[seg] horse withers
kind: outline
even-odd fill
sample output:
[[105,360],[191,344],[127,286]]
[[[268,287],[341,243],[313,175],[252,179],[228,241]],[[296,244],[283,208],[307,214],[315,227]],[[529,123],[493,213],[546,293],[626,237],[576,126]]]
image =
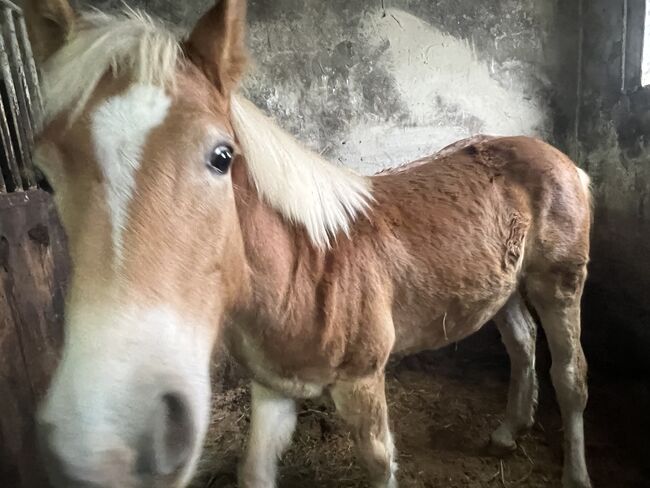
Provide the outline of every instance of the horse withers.
[[383,375],[389,355],[443,347],[470,335],[494,317],[511,359],[512,372],[505,418],[490,440],[496,447],[513,450],[518,434],[532,425],[537,394],[534,363],[536,328],[526,304],[531,302],[540,317],[552,354],[552,377],[562,413],[565,441],[563,487],[590,487],[584,454],[583,413],[587,399],[586,365],[580,342],[580,301],[588,262],[591,215],[588,179],[566,156],[543,142],[526,137],[482,138],[459,143],[435,156],[367,178],[330,164],[302,147],[236,91],[245,67],[245,1],[220,0],[183,41],[146,15],[133,11],[113,16],[98,13],[76,14],[66,0],[31,0],[24,5],[30,34],[43,75],[44,127],[37,144],[37,160],[54,189],[57,207],[69,239],[73,270],[67,303],[64,355],[38,417],[43,449],[53,481],[60,486],[106,487],[185,486],[193,475],[209,420],[211,357],[217,343],[225,342],[253,377],[251,434],[240,472],[240,486],[251,488],[274,487],[278,458],[290,441],[296,423],[296,400],[328,394],[349,426],[374,487],[396,487],[396,456],[389,425]]

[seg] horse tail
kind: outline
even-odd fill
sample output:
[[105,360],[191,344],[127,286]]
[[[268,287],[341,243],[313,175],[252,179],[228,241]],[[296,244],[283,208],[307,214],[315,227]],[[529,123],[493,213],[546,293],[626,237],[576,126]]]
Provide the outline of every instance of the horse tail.
[[587,172],[580,168],[576,167],[581,185],[584,193],[589,203],[591,218],[593,221],[593,198],[591,188],[591,180]]

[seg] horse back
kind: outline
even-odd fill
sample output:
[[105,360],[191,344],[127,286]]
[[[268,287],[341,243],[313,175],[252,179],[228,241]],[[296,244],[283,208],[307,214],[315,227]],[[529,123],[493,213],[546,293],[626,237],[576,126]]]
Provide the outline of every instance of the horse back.
[[[373,190],[378,202],[376,213],[386,213],[399,229],[391,229],[404,239],[418,241],[438,238],[453,242],[455,247],[468,243],[462,240],[481,236],[485,238],[512,236],[513,227],[526,227],[529,232],[525,250],[531,253],[531,258],[540,251],[552,260],[575,259],[586,262],[588,258],[588,239],[592,215],[588,177],[565,154],[543,141],[529,137],[496,137],[479,135],[454,143],[433,155],[394,169],[389,169],[373,177]],[[504,254],[504,261],[512,261],[514,248]]]

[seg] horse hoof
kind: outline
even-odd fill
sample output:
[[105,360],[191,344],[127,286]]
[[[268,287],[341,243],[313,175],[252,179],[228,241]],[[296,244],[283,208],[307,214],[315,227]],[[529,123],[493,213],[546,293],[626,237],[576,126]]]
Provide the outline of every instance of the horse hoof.
[[488,449],[490,454],[497,457],[504,457],[509,455],[513,453],[517,448],[517,444],[511,437],[499,435],[499,431],[492,433],[488,446]]
[[393,475],[391,475],[390,479],[387,481],[377,483],[373,484],[374,488],[398,488],[398,483],[396,477]]
[[506,457],[510,455],[515,452],[517,447],[516,443],[509,445],[502,445],[491,442],[488,445],[488,451],[490,455],[500,458]]
[[592,488],[591,482],[588,478],[585,480],[567,479],[563,479],[562,488]]

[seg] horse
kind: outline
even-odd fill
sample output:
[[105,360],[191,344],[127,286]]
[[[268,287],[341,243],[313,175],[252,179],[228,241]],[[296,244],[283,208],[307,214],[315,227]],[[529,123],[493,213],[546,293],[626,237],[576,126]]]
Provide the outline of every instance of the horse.
[[385,367],[390,356],[443,347],[463,339],[494,318],[512,363],[505,417],[491,437],[491,444],[507,451],[515,448],[517,436],[532,425],[537,397],[534,306],[546,334],[552,357],[551,374],[562,416],[565,438],[563,488],[590,487],[584,452],[583,415],[587,400],[586,363],[580,342],[580,300],[587,272],[592,215],[588,177],[569,158],[548,144],[530,137],[486,137],[462,142],[433,157],[372,176],[361,176],[306,149],[238,92],[246,65],[244,0],[218,0],[184,39],[143,13],[131,10],[113,15],[74,12],[67,0],[25,1],[26,21],[43,78],[44,122],[37,143],[35,159],[54,189],[56,206],[69,241],[72,271],[65,312],[65,338],[62,359],[37,415],[39,438],[50,477],[57,486],[129,487],[186,487],[196,467],[209,420],[211,360],[223,343],[252,376],[250,433],[239,474],[239,486],[250,488],[275,487],[278,459],[289,443],[296,424],[296,401],[328,394],[348,426],[373,487],[397,487],[397,462],[385,395]]

